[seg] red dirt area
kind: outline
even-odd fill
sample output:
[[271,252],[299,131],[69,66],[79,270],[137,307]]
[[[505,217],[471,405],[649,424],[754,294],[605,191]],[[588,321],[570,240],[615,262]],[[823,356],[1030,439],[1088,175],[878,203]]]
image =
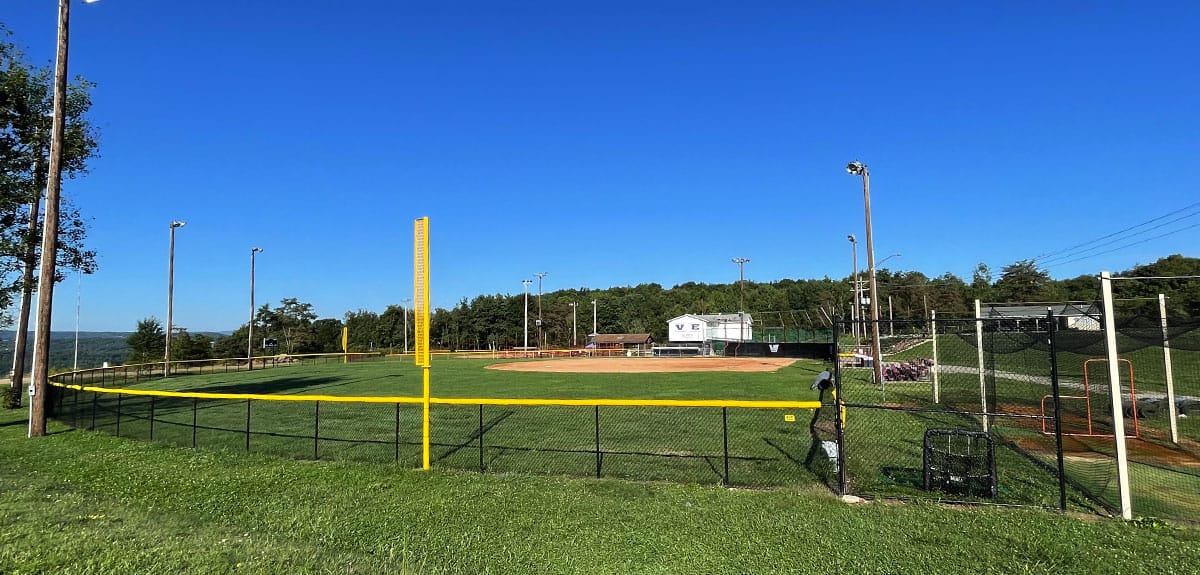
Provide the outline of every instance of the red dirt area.
[[771,372],[792,364],[796,359],[774,358],[732,358],[728,357],[710,358],[621,358],[576,358],[541,361],[496,363],[487,366],[488,369],[513,371],[567,373],[655,373],[720,371],[739,372]]

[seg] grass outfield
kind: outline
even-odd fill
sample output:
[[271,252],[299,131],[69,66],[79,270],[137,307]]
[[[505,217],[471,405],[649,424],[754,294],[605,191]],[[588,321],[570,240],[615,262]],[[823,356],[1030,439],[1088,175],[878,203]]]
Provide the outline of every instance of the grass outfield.
[[176,449],[50,425],[51,437],[26,440],[24,411],[0,411],[0,548],[1,573],[541,573],[548,574],[707,573],[919,573],[925,575],[972,573],[1119,573],[1123,575],[1191,573],[1200,562],[1200,531],[1148,522],[1121,523],[1029,510],[882,504],[846,505],[822,492],[730,490],[687,485],[409,470],[392,466],[342,462],[301,463],[276,458],[208,450]]
[[[834,485],[833,469],[819,452],[814,456],[808,426],[811,410],[730,409],[724,418],[717,408],[434,405],[431,410],[432,465],[437,468],[554,474],[715,484],[725,481],[742,486],[795,486]],[[420,406],[412,405],[256,401],[171,399],[101,395],[92,406],[88,394],[64,396],[65,420],[125,437],[302,459],[354,459],[420,467]],[[603,374],[518,372],[484,369],[497,360],[459,359],[437,360],[432,371],[432,395],[447,398],[611,398],[812,400],[818,397],[808,386],[823,364],[804,360],[775,372],[723,372]],[[931,497],[923,488],[921,438],[927,427],[973,428],[978,422],[960,415],[852,408],[848,415],[846,461],[851,493],[881,496]],[[130,388],[280,395],[419,396],[422,372],[408,361],[393,360],[284,366],[265,370],[146,379]],[[1036,432],[1036,420],[997,419],[997,434],[1023,445],[1021,452],[1002,442],[997,449],[999,492],[994,502],[1055,507],[1059,499],[1052,439]],[[1145,514],[1190,520],[1200,504],[1200,477],[1161,465],[1135,471],[1139,479],[1133,487],[1138,511]],[[1066,465],[1072,484],[1068,497],[1072,509],[1097,509],[1086,494],[1114,506],[1115,466],[1110,458],[1067,458]],[[865,404],[894,403],[929,406],[929,383],[892,383],[886,396],[867,382],[868,370],[844,370],[846,400]],[[942,400],[974,411],[979,398],[975,374],[948,374],[942,377]],[[1049,390],[1045,385],[1005,380],[998,398],[1005,403],[1033,405]],[[823,439],[834,439],[830,421]]]
[[[832,471],[828,461],[805,462],[812,443],[808,428],[811,410],[734,408],[646,407],[433,405],[431,409],[431,463],[434,467],[509,472],[526,472],[673,481],[708,484],[725,482],[746,486],[808,485],[829,482]],[[421,463],[421,407],[415,404],[307,402],[173,399],[85,394],[68,393],[63,398],[64,420],[82,427],[99,429],[117,435],[181,445],[249,451],[294,458],[370,460],[419,467]],[[819,395],[808,388],[823,365],[802,361],[774,372],[619,373],[609,374],[517,372],[485,369],[496,360],[448,359],[436,362],[431,373],[431,395],[442,398],[691,399],[812,401]],[[255,371],[144,379],[130,387],[218,393],[249,393],[274,395],[421,396],[421,371],[407,361],[395,360],[297,365]]]

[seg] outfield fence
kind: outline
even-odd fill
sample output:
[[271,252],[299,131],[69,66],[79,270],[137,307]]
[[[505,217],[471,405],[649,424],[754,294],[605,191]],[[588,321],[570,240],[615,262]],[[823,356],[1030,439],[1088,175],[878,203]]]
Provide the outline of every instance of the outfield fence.
[[[788,420],[819,407],[817,402],[755,401],[509,399],[430,398],[431,456],[433,466],[487,472],[516,472],[767,487],[832,481],[832,476],[815,474],[800,463],[800,433]],[[49,404],[54,418],[78,428],[105,432],[113,435],[189,447],[227,448],[299,459],[346,459],[395,463],[406,467],[421,468],[423,397],[359,397],[181,392],[108,388],[56,382]]]
[[[428,398],[431,467],[506,473],[532,473],[759,487],[823,485],[836,493],[869,497],[926,499],[1123,513],[1195,521],[1200,512],[1200,322],[1176,320],[1164,330],[1154,317],[1126,314],[1114,319],[1119,354],[1116,386],[1110,384],[1108,333],[1099,328],[1070,328],[1064,319],[1049,313],[1043,317],[965,318],[885,323],[883,381],[875,383],[870,359],[842,351],[862,348],[845,336],[849,324],[836,323],[833,340],[840,345],[818,402],[577,399]],[[151,364],[56,375],[47,406],[53,418],[79,428],[188,447],[215,447],[301,459],[354,459],[422,468],[424,397],[355,397],[283,394],[263,380],[269,394],[246,394],[244,386],[230,384],[227,393],[162,391],[162,383],[183,375],[246,369],[245,359],[180,365],[167,380]],[[273,363],[271,375],[299,362],[377,361],[379,355],[344,356],[340,354]],[[1128,465],[1124,480],[1117,445],[1123,445]],[[1131,494],[1131,502],[1122,501],[1122,480]]]

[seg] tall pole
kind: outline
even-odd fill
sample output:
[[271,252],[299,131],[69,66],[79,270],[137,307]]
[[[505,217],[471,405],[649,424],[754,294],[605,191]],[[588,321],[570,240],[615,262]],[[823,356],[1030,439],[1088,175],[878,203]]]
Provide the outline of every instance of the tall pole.
[[70,0],[59,0],[59,6],[55,76],[54,81],[52,131],[46,197],[46,211],[43,229],[40,266],[38,282],[38,300],[31,388],[29,427],[28,433],[30,437],[45,436],[45,393],[48,377],[48,357],[50,341],[54,283],[59,221],[59,209],[61,186],[62,141],[64,136],[69,36],[69,18]]
[[407,320],[408,316],[407,304],[411,301],[411,298],[405,298],[401,300],[402,302],[402,307],[404,319],[404,353],[407,354],[408,352],[408,324]]
[[1103,311],[1103,324],[1106,341],[1106,353],[1112,420],[1114,445],[1117,467],[1117,488],[1122,519],[1132,520],[1132,504],[1124,421],[1123,398],[1120,376],[1119,356],[1113,306],[1112,279],[1110,272],[1101,271],[1101,292]]
[[522,282],[524,289],[524,342],[523,349],[527,354],[528,348],[528,292],[529,286],[533,281],[525,278]]
[[592,302],[593,308],[593,326],[592,335],[594,336],[598,335],[597,322],[597,300],[593,298]]
[[79,332],[81,309],[81,272],[77,272],[77,294],[75,320],[75,331],[74,352],[73,371],[78,371],[79,345]]
[[570,306],[572,309],[572,347],[576,347],[577,343],[577,302],[570,302]]
[[251,252],[250,281],[250,296],[248,340],[247,354],[248,362],[248,370],[253,370],[253,334],[255,307],[255,254],[263,251],[263,249],[258,247],[252,247]]
[[538,296],[537,301],[538,307],[538,311],[536,324],[538,329],[538,340],[537,344],[539,348],[545,346],[543,331],[542,308],[542,279],[550,272],[541,272],[533,274],[538,277]]
[[739,268],[739,342],[745,341],[744,330],[745,325],[744,318],[744,264],[751,260],[748,258],[735,257],[730,260],[734,263],[738,264]]
[[870,312],[872,323],[871,333],[872,337],[872,348],[874,379],[876,384],[883,385],[884,383],[882,371],[879,326],[879,310],[877,292],[873,240],[872,219],[870,206],[869,173],[869,168],[860,162],[856,161],[847,165],[847,171],[853,175],[861,176],[863,184],[865,218],[866,226],[866,249],[868,260],[868,283]]
[[852,234],[847,237],[852,246],[853,278],[853,304],[851,308],[852,318],[852,331],[856,346],[860,345],[860,327],[859,323],[861,312],[861,296],[860,283],[857,264],[857,238]]
[[166,325],[164,359],[164,367],[163,376],[168,377],[170,373],[171,353],[171,339],[173,312],[173,269],[175,234],[175,229],[184,226],[186,222],[180,221],[171,221],[170,228],[169,265],[168,286],[167,313]]

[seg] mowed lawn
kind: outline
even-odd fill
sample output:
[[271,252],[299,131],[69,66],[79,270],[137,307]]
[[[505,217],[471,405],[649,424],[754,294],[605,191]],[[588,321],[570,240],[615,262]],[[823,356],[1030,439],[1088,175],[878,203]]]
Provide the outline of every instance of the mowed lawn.
[[1200,562],[1200,531],[1148,522],[1127,523],[1031,510],[944,507],[930,504],[843,504],[823,490],[734,490],[693,485],[405,469],[397,466],[348,462],[304,462],[226,451],[180,449],[50,425],[50,437],[26,440],[24,410],[0,411],[0,557],[0,572],[9,573],[815,573],[1093,573],[1150,574],[1193,573]]
[[[466,358],[435,356],[430,371],[431,395],[436,397],[562,398],[575,399],[600,398],[782,400],[814,400],[818,395],[810,389],[816,374],[833,366],[810,360],[799,360],[793,365],[771,372],[610,373],[544,373],[486,369],[488,365],[526,360]],[[382,360],[352,362],[347,364],[335,362],[282,366],[248,372],[212,373],[174,377],[165,380],[160,377],[144,378],[131,386],[143,389],[153,389],[234,393],[270,393],[366,396],[422,396],[422,370],[413,365],[411,358],[390,357]],[[611,360],[606,357],[588,360],[600,364]],[[704,363],[706,358],[695,358],[696,363]]]

